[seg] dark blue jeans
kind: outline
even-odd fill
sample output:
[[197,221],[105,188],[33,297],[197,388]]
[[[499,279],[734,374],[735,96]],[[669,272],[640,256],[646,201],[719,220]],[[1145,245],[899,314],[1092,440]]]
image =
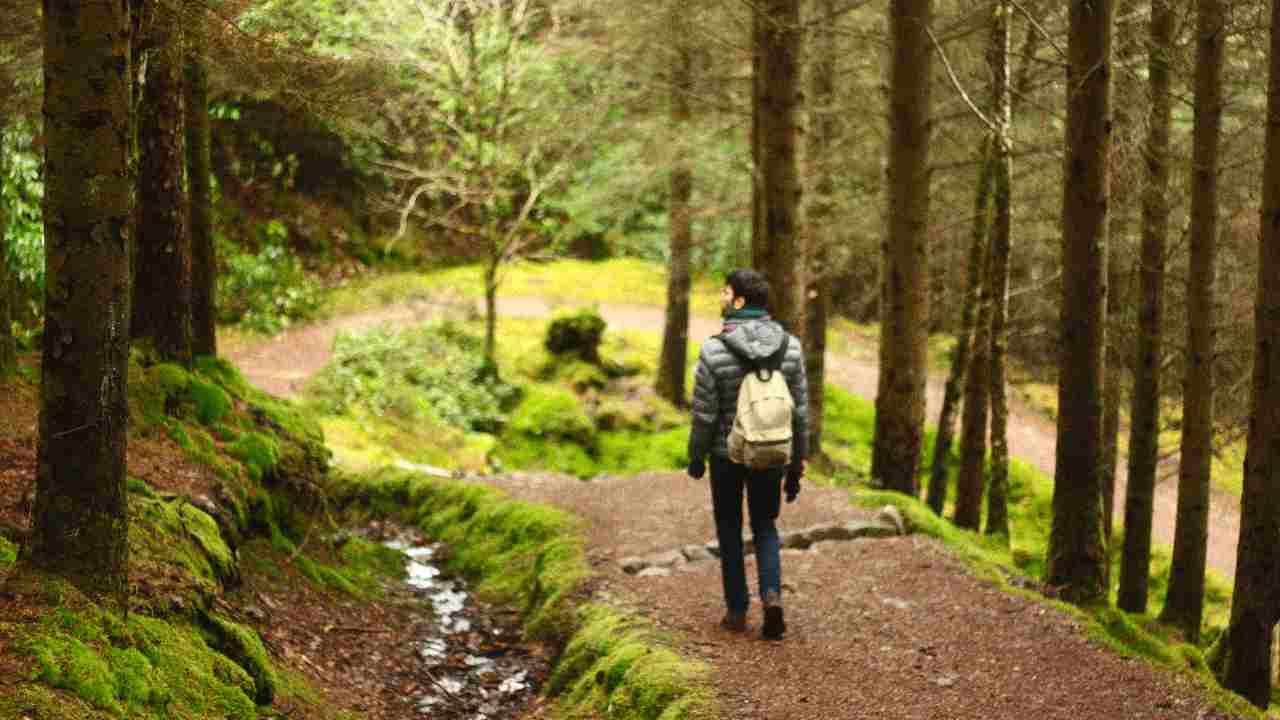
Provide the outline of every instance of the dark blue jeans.
[[712,500],[718,538],[724,595],[728,610],[735,612],[746,612],[751,601],[745,574],[742,540],[742,510],[744,489],[747,497],[748,512],[757,561],[759,589],[762,599],[767,592],[781,593],[780,545],[776,524],[781,505],[781,489],[784,470],[754,471],[723,458],[712,456],[710,464]]

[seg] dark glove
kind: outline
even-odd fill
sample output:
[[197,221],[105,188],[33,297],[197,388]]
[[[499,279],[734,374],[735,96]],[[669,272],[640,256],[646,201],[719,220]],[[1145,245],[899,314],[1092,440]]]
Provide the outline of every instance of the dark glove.
[[689,476],[695,479],[701,479],[704,475],[706,471],[705,461],[701,459],[690,461],[687,472]]
[[804,469],[803,465],[797,464],[790,467],[787,472],[784,488],[787,503],[794,502],[800,491],[800,481],[804,473]]

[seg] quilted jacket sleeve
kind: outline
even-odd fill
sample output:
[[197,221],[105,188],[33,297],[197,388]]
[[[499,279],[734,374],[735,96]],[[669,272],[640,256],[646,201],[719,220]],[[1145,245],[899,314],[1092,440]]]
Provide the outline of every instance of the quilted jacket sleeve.
[[703,345],[695,370],[695,382],[692,401],[692,421],[688,447],[689,458],[691,462],[704,459],[711,451],[717,426],[719,407],[719,392],[714,374],[709,362],[707,345]]
[[784,372],[795,406],[793,413],[793,462],[799,462],[808,457],[808,389],[804,353],[799,339],[791,336],[784,361]]

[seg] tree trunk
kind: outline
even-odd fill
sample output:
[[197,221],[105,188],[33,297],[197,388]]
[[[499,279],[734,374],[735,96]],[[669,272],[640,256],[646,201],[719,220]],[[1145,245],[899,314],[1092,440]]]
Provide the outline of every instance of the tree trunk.
[[1047,556],[1046,584],[1060,588],[1063,599],[1078,604],[1106,602],[1101,502],[1102,443],[1102,382],[1105,317],[1105,280],[1109,183],[1113,0],[1071,0],[1068,50],[1066,152],[1062,222],[1062,297],[1057,437],[1052,529]]
[[[811,103],[809,110],[808,156],[814,191],[810,192],[807,218],[809,231],[806,247],[809,258],[807,277],[805,341],[809,412],[809,450],[812,457],[821,453],[825,402],[825,360],[830,302],[830,250],[838,242],[833,224],[835,176],[831,154],[835,147],[837,127],[835,82],[838,59],[835,33],[829,23],[821,20],[814,31],[814,60],[811,66]],[[816,7],[820,18],[834,17],[836,9],[834,0],[818,0]]]
[[116,0],[46,0],[44,7],[44,89],[46,282],[39,442],[32,538],[25,557],[34,568],[60,575],[93,596],[113,598],[127,609],[128,529],[125,472],[128,415],[127,398],[129,322],[129,237],[135,188],[130,143],[132,137],[129,3]]
[[216,286],[217,270],[216,247],[213,234],[211,184],[211,130],[208,109],[208,75],[201,49],[193,44],[187,57],[186,74],[186,146],[188,169],[190,243],[192,256],[192,352],[196,355],[217,356],[216,321]]
[[[991,455],[986,534],[1009,538],[1008,500],[1008,463],[1006,373],[1009,272],[1012,248],[1011,188],[1012,176],[1010,153],[1011,144],[1012,94],[1010,71],[1010,41],[1009,22],[1011,7],[1007,0],[1001,0],[993,20],[990,64],[993,78],[993,120],[997,126],[995,143],[995,216],[992,231],[990,276],[991,312],[990,371]],[[1027,69],[1034,50],[1035,35],[1030,33],[1025,44]]]
[[1187,283],[1188,348],[1184,391],[1177,516],[1168,594],[1160,619],[1181,629],[1192,644],[1198,641],[1202,616],[1206,564],[1213,432],[1215,331],[1214,294],[1218,224],[1218,178],[1222,104],[1222,72],[1225,54],[1226,6],[1224,0],[1198,0],[1197,43],[1191,189],[1190,266]]
[[[5,236],[8,223],[5,204],[0,200],[0,380],[8,379],[16,370],[16,341],[12,332],[14,291],[15,281],[8,259],[8,243]],[[0,150],[0,198],[3,197],[3,184],[7,176],[3,152]],[[4,133],[4,120],[0,116],[0,140]]]
[[990,387],[990,337],[991,319],[990,252],[983,258],[984,272],[980,282],[978,314],[973,336],[973,349],[966,378],[961,433],[960,469],[957,475],[957,496],[953,523],[960,527],[972,530],[980,529],[982,504],[985,481],[985,467]]
[[990,226],[991,187],[993,179],[993,158],[989,138],[984,140],[980,157],[974,221],[968,264],[967,283],[955,348],[946,384],[937,428],[929,483],[926,496],[927,503],[936,514],[941,515],[945,506],[950,474],[950,456],[953,443],[956,414],[960,406],[961,392],[968,376],[969,359],[975,324],[975,318],[988,253],[987,238]]
[[1280,371],[1280,251],[1280,3],[1271,3],[1270,60],[1262,205],[1261,210],[1252,402],[1241,500],[1241,520],[1231,620],[1225,639],[1224,685],[1265,710],[1271,699],[1271,651],[1280,605],[1280,555],[1275,551],[1280,542],[1280,442]]
[[1155,0],[1152,5],[1150,32],[1149,78],[1151,102],[1145,153],[1147,174],[1143,205],[1138,342],[1131,407],[1127,479],[1124,518],[1124,540],[1117,605],[1124,611],[1144,614],[1147,609],[1155,477],[1157,469],[1164,310],[1164,274],[1169,212],[1167,197],[1169,182],[1169,151],[1171,128],[1171,78],[1170,61],[1176,25],[1176,14],[1169,0]]
[[[1121,384],[1121,354],[1117,345],[1119,341],[1117,330],[1122,320],[1123,311],[1120,305],[1121,285],[1120,258],[1116,249],[1117,225],[1113,221],[1107,268],[1107,315],[1106,348],[1104,362],[1103,421],[1102,437],[1103,455],[1103,467],[1101,489],[1104,540],[1108,551],[1106,555],[1106,573],[1109,589],[1111,573],[1110,553],[1114,512],[1114,502],[1119,448],[1118,444],[1120,420]],[[1120,208],[1121,203],[1117,202],[1115,207]]]
[[885,295],[881,311],[880,357],[880,384],[873,447],[873,477],[886,488],[914,496],[922,442],[927,372],[927,338],[929,314],[928,261],[930,98],[932,51],[927,33],[931,12],[931,0],[891,0],[889,8],[892,51],[890,78],[890,139],[887,175],[888,212],[884,251]]
[[804,304],[801,299],[803,291],[803,256],[798,230],[798,213],[801,194],[797,160],[797,123],[799,107],[799,63],[800,31],[799,0],[764,0],[763,41],[760,130],[761,134],[765,244],[768,251],[762,268],[771,283],[771,310],[773,317],[792,333],[803,335]]
[[[692,239],[690,204],[692,192],[692,175],[690,167],[683,157],[677,157],[671,176],[670,233],[670,260],[668,274],[666,314],[656,389],[658,394],[681,408],[686,405],[686,389],[685,384],[688,343],[691,278],[690,260]],[[672,131],[678,136],[683,136],[690,120],[690,97],[692,78],[692,54],[688,47],[680,45],[676,51],[672,88]],[[680,27],[682,15],[678,10],[673,15],[674,29],[681,41],[685,36]]]
[[762,138],[765,108],[763,104],[764,64],[764,55],[766,48],[764,9],[762,3],[753,3],[751,24],[752,40],[752,113],[751,133],[752,169],[752,204],[751,259],[752,267],[762,272],[766,271],[769,255],[769,242],[765,232],[765,207],[763,177],[763,166],[764,160]]
[[485,337],[483,351],[485,370],[496,374],[497,365],[496,353],[497,285],[498,260],[494,259],[486,267],[484,273],[485,321]]
[[147,60],[145,91],[139,114],[138,218],[132,330],[134,338],[150,338],[159,359],[189,365],[191,361],[191,245],[186,226],[188,206],[184,180],[185,151],[183,71],[185,63],[184,42],[178,15],[166,7],[161,7],[152,29],[156,45]]

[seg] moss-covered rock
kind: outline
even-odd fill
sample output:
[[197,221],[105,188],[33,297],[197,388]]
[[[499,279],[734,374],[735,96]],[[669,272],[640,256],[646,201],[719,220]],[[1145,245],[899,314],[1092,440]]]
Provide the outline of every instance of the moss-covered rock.
[[252,680],[254,688],[254,699],[260,705],[270,705],[274,699],[278,682],[276,674],[265,648],[256,632],[249,628],[213,614],[207,614],[204,619],[205,626],[210,639],[210,644],[236,663]]
[[18,552],[18,548],[16,544],[6,538],[0,534],[0,570],[3,570],[15,563]]
[[137,570],[149,577],[162,578],[177,585],[169,588],[172,592],[153,597],[145,594],[141,598],[187,605],[203,605],[218,588],[234,586],[239,582],[238,555],[226,541],[216,520],[204,511],[182,498],[166,499],[134,493],[130,498],[130,537],[131,561]]
[[599,350],[607,325],[605,321],[596,310],[587,309],[570,314],[559,315],[552,320],[548,327],[545,342],[546,349],[554,355],[573,355],[587,362],[598,364],[600,360]]
[[194,407],[196,417],[202,425],[213,426],[225,417],[232,407],[232,402],[229,394],[217,385],[198,378],[193,378],[189,387],[189,394]]
[[256,482],[260,482],[274,472],[280,459],[280,444],[276,438],[259,432],[248,432],[226,448],[229,454],[243,463],[250,478]]

